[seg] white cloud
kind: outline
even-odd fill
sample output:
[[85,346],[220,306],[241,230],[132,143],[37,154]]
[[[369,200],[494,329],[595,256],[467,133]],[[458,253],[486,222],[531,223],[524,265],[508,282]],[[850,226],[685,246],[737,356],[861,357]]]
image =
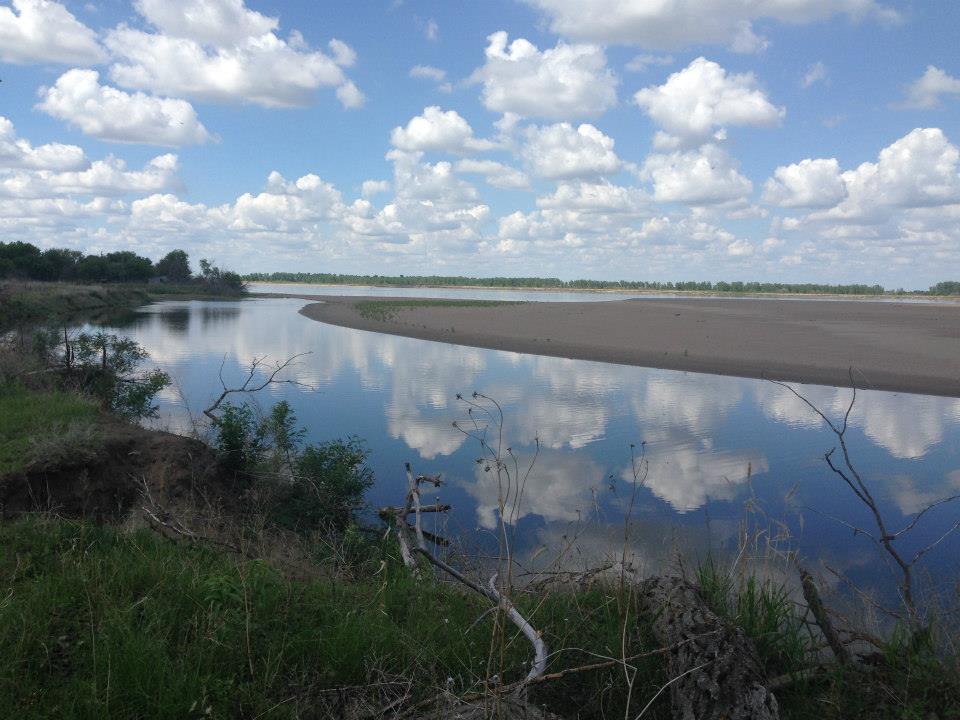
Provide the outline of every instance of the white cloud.
[[439,37],[439,27],[436,21],[431,18],[426,24],[424,30],[424,34],[427,39],[431,41],[436,41]]
[[701,0],[694,2],[679,0],[664,0],[656,2],[613,0],[592,0],[587,8],[579,0],[526,0],[550,17],[552,31],[567,37],[596,42],[637,44],[652,50],[670,50],[711,43],[731,44],[738,51],[754,51],[762,48],[765,41],[754,33],[751,22],[758,20],[774,20],[790,24],[808,23],[827,19],[842,13],[856,20],[870,16],[882,22],[897,22],[900,16],[895,11],[872,0]]
[[352,81],[348,81],[336,88],[336,96],[343,106],[348,109],[357,109],[363,106],[366,99],[364,95]]
[[152,97],[140,92],[132,94],[99,83],[99,73],[93,70],[73,69],[60,76],[53,87],[42,89],[39,108],[49,115],[77,126],[87,135],[106,140],[173,146],[206,143],[210,138],[209,133],[199,121],[192,105],[185,100]]
[[930,65],[922,76],[915,81],[907,88],[905,100],[903,104],[905,107],[921,109],[930,109],[940,106],[941,96],[948,95],[960,95],[960,79],[954,77],[937,67]]
[[707,144],[694,151],[678,151],[668,154],[650,154],[641,169],[641,176],[653,182],[655,200],[665,202],[678,202],[696,205],[720,203],[741,199],[752,191],[752,183],[738,171],[735,161],[724,149],[714,144]]
[[134,4],[138,12],[149,22],[164,34],[193,40],[201,44],[226,45],[242,42],[249,38],[272,33],[278,29],[279,21],[274,17],[268,17],[245,7],[243,0],[135,0]]
[[391,182],[384,180],[366,180],[362,183],[361,190],[362,197],[367,198],[382,193],[390,192],[391,186]]
[[667,55],[640,54],[631,59],[625,66],[626,71],[639,73],[644,72],[649,68],[653,66],[664,66],[673,64],[675,61],[673,56]]
[[33,172],[19,172],[0,176],[0,195],[21,198],[42,198],[75,195],[122,195],[132,193],[148,193],[157,192],[170,188],[175,184],[177,167],[177,155],[168,154],[154,157],[142,170],[136,171],[127,170],[125,161],[112,157],[95,161],[86,169],[73,171],[56,171],[40,170]]
[[529,187],[529,180],[525,174],[519,170],[499,162],[488,160],[462,159],[454,166],[457,172],[465,174],[478,174],[484,176],[485,181],[491,186],[506,189],[525,189]]
[[392,146],[407,152],[442,151],[456,153],[487,150],[495,146],[489,141],[475,138],[473,130],[467,121],[454,110],[444,111],[439,106],[430,106],[425,108],[422,114],[411,119],[405,127],[397,127],[393,129],[390,139]]
[[83,150],[77,146],[54,143],[34,147],[30,142],[17,136],[13,123],[6,117],[0,116],[0,170],[11,169],[44,170],[77,170],[87,167],[89,163]]
[[801,81],[802,88],[808,88],[817,83],[826,81],[827,77],[827,68],[823,62],[819,61],[810,66],[805,73]]
[[409,72],[410,78],[429,79],[439,83],[444,81],[446,77],[446,72],[442,69],[426,65],[415,65]]
[[763,201],[783,207],[799,207],[818,208],[831,207],[846,197],[847,192],[837,159],[806,159],[798,163],[776,168],[773,177],[767,180],[764,187]]
[[602,48],[592,45],[572,45],[563,43],[542,52],[526,39],[518,38],[508,45],[508,34],[503,30],[489,36],[485,65],[474,72],[472,79],[483,83],[482,99],[485,106],[492,111],[533,117],[564,118],[599,115],[616,103],[617,79],[606,66],[606,58]]
[[529,127],[526,132],[526,142],[521,151],[526,164],[534,175],[550,179],[565,179],[618,173],[623,164],[614,151],[614,140],[590,124],[581,124],[576,130],[568,123],[559,123],[544,127]]
[[759,87],[752,73],[730,75],[718,64],[699,56],[686,68],[671,75],[663,85],[649,87],[637,92],[634,97],[636,102],[668,135],[660,137],[658,144],[662,147],[699,144],[707,140],[720,129],[726,126],[749,126],[770,127],[778,124],[785,115],[785,110],[774,106]]
[[0,6],[0,61],[15,63],[53,62],[67,64],[82,64],[103,62],[105,55],[93,30],[82,24],[63,4],[49,0],[12,0],[12,7]]
[[275,34],[277,20],[247,9],[241,0],[203,0],[188,3],[184,0],[144,0],[137,5],[144,17],[160,30],[155,34],[121,25],[107,34],[105,43],[115,59],[109,71],[113,81],[124,87],[148,90],[156,93],[224,103],[253,103],[269,107],[287,107],[309,105],[319,87],[334,87],[342,104],[348,108],[359,107],[363,101],[363,94],[345,75],[342,68],[356,60],[354,51],[339,40],[330,41],[333,58],[318,50],[310,50],[300,34],[294,31],[286,42]]
[[334,62],[342,67],[351,67],[355,64],[357,57],[357,53],[347,43],[335,38],[329,41],[328,46],[333,54]]
[[863,163],[857,169],[844,172],[841,177],[847,189],[847,197],[834,208],[817,216],[821,218],[876,222],[884,220],[894,211],[901,208],[921,208],[942,206],[960,202],[960,153],[939,128],[918,128],[881,150],[876,163]]
[[537,206],[544,210],[557,210],[567,213],[575,212],[586,214],[621,214],[633,216],[646,215],[650,210],[650,198],[638,188],[626,187],[605,181],[601,182],[561,182],[554,193],[537,199]]

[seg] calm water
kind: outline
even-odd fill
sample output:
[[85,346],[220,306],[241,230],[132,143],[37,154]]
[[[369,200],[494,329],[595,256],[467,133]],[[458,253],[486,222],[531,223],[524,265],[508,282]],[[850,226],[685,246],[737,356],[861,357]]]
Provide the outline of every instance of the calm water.
[[[463,347],[328,326],[297,314],[303,300],[260,299],[237,302],[162,302],[149,306],[113,329],[144,344],[154,361],[177,380],[162,396],[160,424],[183,429],[219,391],[218,372],[222,362],[228,383],[238,383],[253,356],[283,359],[297,353],[310,352],[289,375],[314,389],[283,385],[258,395],[262,406],[281,398],[289,400],[313,441],[356,435],[367,441],[377,482],[368,498],[373,507],[401,502],[405,489],[403,462],[411,461],[416,472],[443,473],[448,482],[440,493],[455,508],[442,531],[483,544],[495,537],[498,489],[495,475],[476,462],[482,451],[479,443],[453,427],[453,420],[468,421],[467,406],[455,396],[479,391],[497,400],[504,410],[504,446],[512,447],[521,469],[530,463],[538,437],[541,448],[515,512],[515,552],[522,560],[541,563],[565,550],[568,565],[588,565],[608,556],[623,539],[623,516],[631,496],[631,443],[650,465],[647,480],[636,496],[630,544],[639,564],[655,567],[683,553],[734,547],[749,505],[753,523],[773,528],[772,517],[783,522],[810,565],[823,561],[869,587],[886,571],[870,543],[830,517],[869,528],[869,517],[825,466],[823,455],[834,439],[812,412],[782,388],[762,381],[569,360]],[[868,479],[892,526],[899,528],[920,508],[939,497],[960,492],[960,399],[880,392],[862,392],[852,413],[849,443],[859,469]],[[927,567],[944,583],[960,577],[956,535],[929,554]],[[905,547],[917,547],[938,537],[960,511],[949,507],[932,511]],[[799,386],[824,411],[842,416],[850,391],[828,387]]]

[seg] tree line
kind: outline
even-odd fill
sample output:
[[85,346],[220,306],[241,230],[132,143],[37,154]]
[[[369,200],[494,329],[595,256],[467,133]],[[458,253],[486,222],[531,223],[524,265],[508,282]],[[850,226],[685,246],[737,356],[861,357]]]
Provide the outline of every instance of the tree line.
[[[422,276],[400,276],[350,274],[274,272],[247,274],[243,279],[251,281],[290,282],[317,284],[334,284],[403,287],[430,286],[470,286],[496,288],[524,288],[614,290],[692,291],[729,293],[778,293],[860,295],[906,294],[905,290],[890,291],[880,285],[854,284],[836,285],[817,283],[782,283],[727,281],[606,281],[581,279],[565,281],[557,278],[517,277],[477,277],[432,275]],[[941,282],[931,287],[929,291],[910,291],[910,294],[960,295],[960,282]]]
[[55,282],[140,283],[155,281],[176,284],[194,284],[225,292],[237,292],[243,289],[244,281],[237,273],[223,270],[204,259],[199,260],[200,272],[195,275],[191,269],[188,254],[182,250],[173,250],[156,262],[130,251],[119,251],[103,254],[85,254],[76,250],[61,248],[42,250],[30,243],[17,241],[8,243],[0,242],[0,278]]

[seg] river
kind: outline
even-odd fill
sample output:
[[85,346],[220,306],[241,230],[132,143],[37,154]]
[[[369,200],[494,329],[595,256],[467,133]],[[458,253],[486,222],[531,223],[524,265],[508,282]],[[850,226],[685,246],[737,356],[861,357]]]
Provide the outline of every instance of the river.
[[[404,462],[411,462],[417,473],[442,473],[446,481],[438,495],[454,507],[448,518],[431,518],[430,526],[465,543],[492,547],[496,533],[499,497],[505,492],[485,461],[466,402],[475,391],[497,401],[503,411],[503,448],[510,448],[522,477],[535,455],[519,504],[514,494],[508,503],[516,558],[523,564],[588,567],[619,553],[624,541],[624,513],[632,513],[627,541],[637,569],[648,571],[712,551],[736,552],[745,531],[756,541],[748,552],[784,560],[776,552],[799,552],[804,562],[821,570],[825,564],[867,588],[889,588],[888,568],[868,539],[854,535],[849,525],[871,528],[871,516],[823,460],[836,441],[819,417],[782,387],[763,381],[535,356],[438,343],[325,325],[299,315],[302,299],[266,298],[237,301],[169,301],[154,303],[105,329],[135,338],[176,382],[161,395],[159,427],[189,432],[200,412],[219,392],[219,370],[229,384],[239,384],[253,357],[277,360],[308,352],[286,375],[301,384],[274,385],[253,398],[264,407],[279,399],[288,399],[312,442],[353,435],[365,440],[377,482],[367,496],[371,507],[399,503],[405,491]],[[848,445],[891,527],[899,528],[931,501],[960,492],[960,399],[896,393],[860,391],[850,417]],[[954,582],[959,575],[960,538],[954,535],[930,552],[923,561],[933,583]],[[960,506],[933,509],[901,543],[908,553],[936,539],[960,515]],[[850,398],[849,388],[795,386],[829,416],[841,419]],[[521,291],[449,291],[432,295],[534,300]],[[550,293],[549,299],[588,299],[585,293]],[[634,466],[643,480],[634,496]],[[385,295],[415,294],[392,288]],[[589,299],[611,299],[599,292]],[[496,441],[498,427],[486,436]]]

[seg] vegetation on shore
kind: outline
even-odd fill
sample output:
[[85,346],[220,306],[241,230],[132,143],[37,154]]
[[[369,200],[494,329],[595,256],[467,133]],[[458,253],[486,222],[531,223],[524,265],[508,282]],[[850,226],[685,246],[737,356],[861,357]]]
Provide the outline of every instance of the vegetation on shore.
[[569,280],[535,277],[495,277],[375,275],[320,273],[274,272],[270,273],[250,273],[243,277],[248,281],[395,287],[471,287],[525,289],[582,290],[614,290],[756,294],[819,294],[865,296],[894,295],[960,295],[960,282],[941,282],[926,290],[889,290],[880,285],[855,284],[789,283],[705,281],[641,281],[631,280],[609,281],[581,279]]
[[356,312],[364,319],[386,322],[395,318],[398,311],[405,309],[424,307],[490,307],[518,303],[510,301],[472,300],[449,299],[412,298],[410,299],[401,299],[367,300],[359,302],[355,305]]
[[237,273],[220,269],[205,259],[200,260],[200,273],[191,272],[188,255],[182,250],[173,250],[156,263],[130,252],[119,252],[102,255],[84,255],[76,251],[61,249],[40,250],[31,244],[22,242],[0,243],[0,329],[21,328],[28,324],[73,318],[85,314],[128,310],[152,300],[173,298],[235,298],[245,294],[245,284]]

